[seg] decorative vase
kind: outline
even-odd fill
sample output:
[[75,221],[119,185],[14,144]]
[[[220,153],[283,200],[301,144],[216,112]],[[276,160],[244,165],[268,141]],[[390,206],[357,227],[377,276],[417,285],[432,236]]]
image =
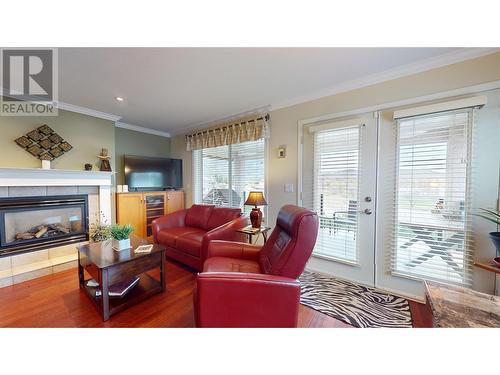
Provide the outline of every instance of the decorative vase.
[[496,249],[496,257],[499,258],[500,256],[500,232],[490,232],[489,235]]
[[260,209],[261,208],[253,208],[250,214],[250,220],[253,228],[259,228],[261,227],[262,219],[262,213]]
[[112,239],[112,246],[114,250],[119,251],[125,250],[131,248],[130,239],[131,238],[127,238],[129,239],[121,240]]

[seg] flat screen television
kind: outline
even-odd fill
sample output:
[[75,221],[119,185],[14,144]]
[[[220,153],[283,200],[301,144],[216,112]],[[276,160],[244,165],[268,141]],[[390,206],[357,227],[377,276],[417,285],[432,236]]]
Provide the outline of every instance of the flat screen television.
[[124,155],[124,162],[125,184],[128,185],[130,191],[145,191],[175,189],[181,189],[183,184],[182,177],[182,159],[160,158]]

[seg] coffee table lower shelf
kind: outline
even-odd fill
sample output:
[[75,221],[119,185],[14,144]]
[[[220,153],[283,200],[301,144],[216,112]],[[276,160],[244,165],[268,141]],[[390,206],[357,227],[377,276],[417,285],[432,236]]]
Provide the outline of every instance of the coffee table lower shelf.
[[[139,274],[140,279],[139,283],[123,297],[109,297],[109,316],[113,315],[125,309],[146,299],[155,294],[162,292],[162,287],[161,282],[152,277],[146,273]],[[96,287],[86,286],[89,279],[84,281],[84,289],[89,297],[100,313],[102,312],[102,296],[95,297],[96,291],[100,288]]]

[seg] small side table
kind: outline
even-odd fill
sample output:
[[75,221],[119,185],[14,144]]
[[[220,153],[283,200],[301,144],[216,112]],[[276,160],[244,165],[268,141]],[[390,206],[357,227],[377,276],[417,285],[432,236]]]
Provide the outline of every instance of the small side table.
[[267,240],[267,232],[272,228],[268,227],[262,226],[259,228],[254,228],[250,225],[243,228],[237,230],[237,232],[246,234],[248,236],[248,240],[249,244],[253,244],[252,238],[255,234],[258,237],[259,234],[262,234],[264,240],[264,244]]

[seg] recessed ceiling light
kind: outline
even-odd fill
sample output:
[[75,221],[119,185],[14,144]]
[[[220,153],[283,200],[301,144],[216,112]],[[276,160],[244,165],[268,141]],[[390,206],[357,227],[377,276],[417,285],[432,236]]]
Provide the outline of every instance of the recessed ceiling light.
[[116,100],[122,102],[124,101],[124,98],[120,97],[115,97]]

